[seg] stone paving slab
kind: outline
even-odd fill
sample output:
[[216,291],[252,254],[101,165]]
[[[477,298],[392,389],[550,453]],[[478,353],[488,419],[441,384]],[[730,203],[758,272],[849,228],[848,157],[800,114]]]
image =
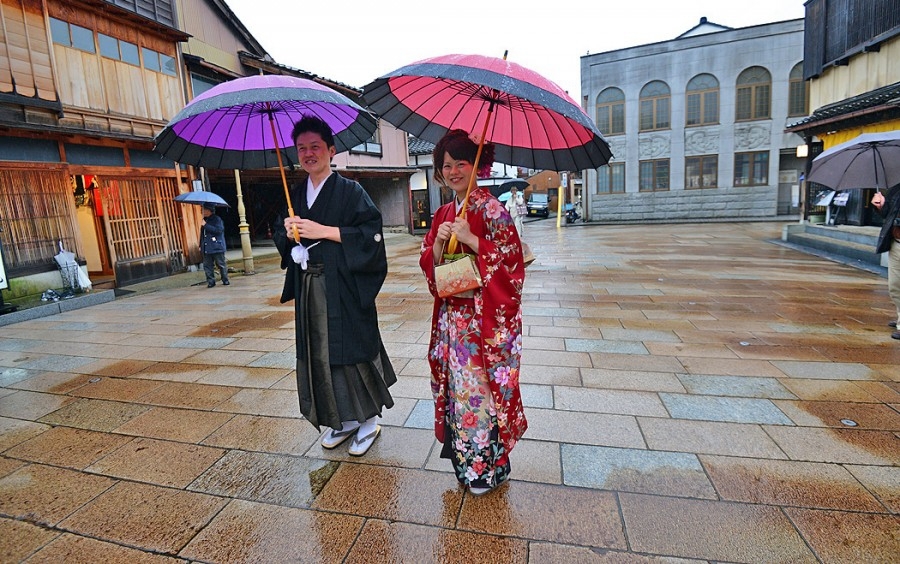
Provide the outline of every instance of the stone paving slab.
[[781,223],[667,225],[650,233],[644,226],[578,226],[557,231],[553,222],[529,222],[526,237],[539,259],[528,269],[524,295],[524,348],[520,379],[529,429],[510,456],[512,480],[493,493],[475,498],[460,488],[435,438],[427,356],[432,301],[418,267],[419,237],[386,233],[391,271],[377,302],[384,341],[400,378],[392,390],[396,405],[384,413],[382,434],[365,457],[351,457],[345,445],[329,451],[319,445],[320,432],[298,416],[292,306],[278,304],[283,274],[266,248],[254,276],[234,276],[230,287],[195,287],[196,272],[138,285],[124,298],[8,325],[0,335],[0,561],[218,562],[293,561],[300,554],[314,562],[451,561],[462,550],[471,562],[889,562],[897,552],[900,507],[900,348],[885,325],[892,307],[883,277],[765,243],[780,235]]

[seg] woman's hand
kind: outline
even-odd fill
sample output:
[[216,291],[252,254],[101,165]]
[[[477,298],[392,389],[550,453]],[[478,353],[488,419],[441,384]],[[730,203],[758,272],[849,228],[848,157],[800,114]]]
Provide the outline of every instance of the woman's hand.
[[452,234],[451,230],[452,222],[446,222],[439,225],[435,236],[435,240],[432,246],[433,257],[435,265],[440,264],[445,243],[449,240]]
[[451,237],[452,233],[451,229],[453,224],[450,222],[447,222],[440,224],[436,232],[435,245],[443,246],[444,242],[448,241]]
[[877,209],[881,209],[885,201],[884,195],[880,192],[876,191],[872,198],[871,202]]
[[457,241],[469,247],[473,252],[478,253],[479,239],[471,232],[469,224],[467,220],[463,218],[457,217],[451,227],[452,234],[456,235]]

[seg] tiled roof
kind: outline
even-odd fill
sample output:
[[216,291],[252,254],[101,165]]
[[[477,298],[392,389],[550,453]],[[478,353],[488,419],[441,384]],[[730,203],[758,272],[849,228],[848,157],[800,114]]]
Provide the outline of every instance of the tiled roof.
[[863,111],[886,106],[894,106],[900,109],[900,82],[883,87],[818,108],[813,114],[795,123],[788,125],[787,131],[812,129],[820,122],[833,122],[838,118]]
[[408,138],[408,151],[410,155],[418,155],[429,154],[434,150],[435,144],[410,135]]

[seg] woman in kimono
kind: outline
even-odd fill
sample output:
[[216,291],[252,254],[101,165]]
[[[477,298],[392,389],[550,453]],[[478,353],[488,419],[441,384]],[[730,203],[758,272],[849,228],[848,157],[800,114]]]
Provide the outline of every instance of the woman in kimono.
[[521,194],[519,194],[517,189],[514,185],[510,190],[510,196],[505,206],[511,217],[512,218],[520,239],[524,236],[524,226],[523,219],[527,212],[526,204]]
[[381,431],[377,421],[383,409],[393,407],[393,401],[388,389],[397,379],[381,340],[375,301],[387,274],[386,252],[382,231],[382,216],[360,184],[331,171],[331,160],[336,152],[331,128],[319,118],[308,116],[298,121],[292,133],[300,165],[308,174],[307,181],[293,187],[290,193],[292,207],[297,214],[276,227],[275,242],[282,257],[281,266],[287,270],[281,303],[294,299],[296,323],[297,382],[301,414],[318,429],[323,424],[329,427],[320,444],[330,450],[353,436],[349,454],[359,456],[366,453]]
[[[421,247],[420,265],[435,298],[428,360],[431,368],[431,384],[435,407],[435,434],[443,445],[441,456],[450,459],[459,482],[476,495],[484,494],[506,481],[510,472],[509,454],[527,428],[518,385],[522,336],[521,295],[525,273],[519,236],[504,205],[483,188],[473,187],[466,203],[468,186],[478,148],[465,131],[453,129],[434,148],[435,179],[452,190],[456,198],[436,211],[432,226]],[[454,234],[462,248],[455,251],[474,255],[484,286],[469,293],[440,299],[435,286],[435,266],[441,262],[448,241]],[[485,143],[480,160],[479,172],[490,171],[493,158],[493,146]],[[467,202],[465,217],[457,217]]]

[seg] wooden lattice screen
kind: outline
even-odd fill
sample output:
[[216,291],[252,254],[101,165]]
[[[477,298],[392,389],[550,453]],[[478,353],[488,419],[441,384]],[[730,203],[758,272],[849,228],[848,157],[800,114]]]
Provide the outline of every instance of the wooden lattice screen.
[[72,197],[71,177],[61,170],[22,171],[5,169],[0,171],[0,234],[7,268],[12,271],[55,264],[54,257],[59,251],[60,240],[67,250],[83,256],[77,235],[77,225]]
[[178,193],[176,180],[168,178],[130,178],[105,176],[100,178],[103,212],[107,218],[110,240],[114,253],[114,261],[125,261],[164,256],[170,261],[173,256],[182,256],[184,248],[184,238],[180,223],[180,211],[173,199]]

